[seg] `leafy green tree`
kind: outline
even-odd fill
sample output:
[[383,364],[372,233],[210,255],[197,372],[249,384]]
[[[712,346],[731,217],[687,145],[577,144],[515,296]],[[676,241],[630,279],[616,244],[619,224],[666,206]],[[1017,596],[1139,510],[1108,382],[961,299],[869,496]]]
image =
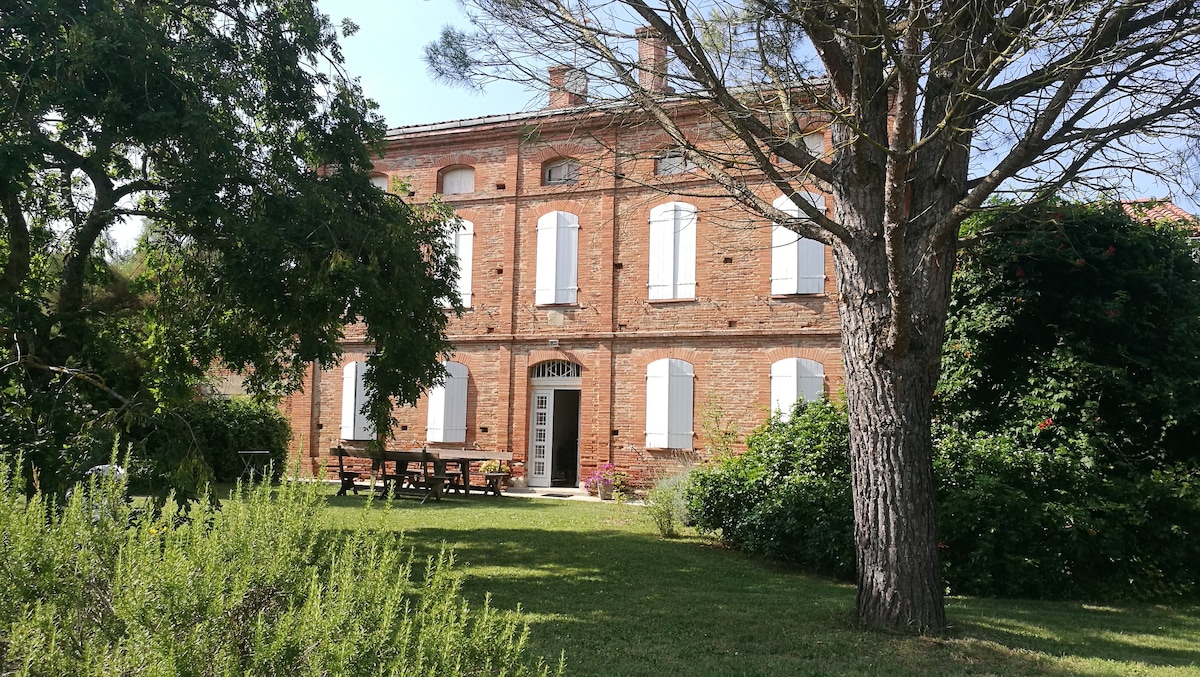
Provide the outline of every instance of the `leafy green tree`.
[[1036,209],[998,212],[971,220],[969,229],[997,232],[1000,220],[1012,221],[1003,236],[983,237],[960,253],[950,309],[942,375],[935,404],[938,417],[956,428],[1002,434],[1043,448],[1068,447],[1133,466],[1148,460],[1196,461],[1200,420],[1200,268],[1186,230],[1176,223],[1147,224],[1131,218],[1119,206],[1052,203]]
[[[869,627],[924,631],[945,627],[935,511],[931,420],[960,225],[995,196],[1010,190],[1044,200],[1068,185],[1114,185],[1135,172],[1156,172],[1173,139],[1196,136],[1200,91],[1200,5],[1193,0],[1122,0],[1066,3],[1049,0],[712,0],[704,2],[625,0],[469,0],[474,30],[447,29],[427,50],[433,72],[450,80],[474,82],[498,77],[578,92],[579,78],[549,79],[548,66],[566,64],[587,75],[590,114],[620,124],[657,126],[707,176],[763,225],[776,222],[830,246],[834,255],[851,440],[859,619]],[[829,212],[800,197],[815,187],[833,198]],[[778,194],[792,198],[800,214],[787,214],[772,204]],[[817,152],[805,139],[818,132],[832,142]],[[660,47],[673,59],[646,58]]]
[[[218,362],[246,372],[258,392],[293,389],[308,363],[333,364],[348,325],[361,321],[376,350],[368,357],[372,418],[386,431],[391,399],[409,403],[439,377],[446,314],[436,300],[453,298],[454,257],[445,242],[449,214],[439,207],[415,208],[371,184],[371,153],[383,140],[386,128],[354,81],[344,73],[335,30],[310,0],[31,0],[0,12],[0,323],[4,330],[2,383],[8,420],[3,429],[5,447],[36,448],[45,483],[62,484],[49,470],[83,462],[86,428],[118,427],[145,403],[152,407],[189,395],[194,379]],[[140,216],[153,224],[144,246],[149,273],[129,291],[123,313],[113,313],[104,237],[117,223]]]

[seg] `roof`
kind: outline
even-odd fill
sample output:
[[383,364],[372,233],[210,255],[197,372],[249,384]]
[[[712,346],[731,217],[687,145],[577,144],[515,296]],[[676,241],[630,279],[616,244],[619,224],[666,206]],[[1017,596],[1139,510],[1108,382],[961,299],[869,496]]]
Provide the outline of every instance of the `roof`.
[[1167,198],[1144,198],[1144,199],[1121,201],[1121,208],[1132,218],[1148,222],[1171,221],[1180,222],[1191,230],[1193,236],[1200,236],[1200,219],[1184,210]]

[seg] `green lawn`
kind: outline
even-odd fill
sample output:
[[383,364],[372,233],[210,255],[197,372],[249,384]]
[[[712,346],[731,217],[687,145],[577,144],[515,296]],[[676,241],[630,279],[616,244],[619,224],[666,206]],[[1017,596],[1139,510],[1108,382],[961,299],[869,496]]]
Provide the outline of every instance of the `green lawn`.
[[568,675],[582,676],[911,674],[1200,675],[1200,608],[1193,604],[1115,606],[957,598],[948,601],[953,633],[945,639],[894,636],[854,629],[852,587],[724,550],[699,537],[662,541],[638,506],[502,497],[450,497],[436,505],[401,499],[386,509],[381,502],[364,512],[365,497],[329,497],[328,527],[348,528],[364,520],[371,528],[403,530],[420,559],[447,545],[454,549],[467,598],[478,604],[490,593],[493,606],[504,610],[521,607],[531,625],[533,651],[554,661],[565,651]]

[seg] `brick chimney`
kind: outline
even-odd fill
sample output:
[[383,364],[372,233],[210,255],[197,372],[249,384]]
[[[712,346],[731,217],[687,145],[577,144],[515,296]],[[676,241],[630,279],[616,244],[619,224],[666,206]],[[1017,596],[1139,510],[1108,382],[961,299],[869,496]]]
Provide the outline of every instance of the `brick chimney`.
[[549,78],[549,102],[547,108],[552,109],[568,108],[587,104],[587,82],[585,74],[580,70],[571,66],[559,65],[550,68],[548,72]]
[[661,94],[674,92],[667,84],[667,46],[661,35],[653,27],[643,27],[636,30],[636,35],[638,43],[638,78],[640,87],[650,93]]

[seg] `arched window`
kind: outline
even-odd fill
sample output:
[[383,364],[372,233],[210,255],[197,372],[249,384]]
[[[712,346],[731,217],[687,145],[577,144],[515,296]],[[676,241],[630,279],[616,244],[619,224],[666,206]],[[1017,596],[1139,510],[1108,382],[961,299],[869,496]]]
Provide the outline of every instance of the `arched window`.
[[444,169],[441,176],[441,193],[445,195],[474,193],[475,189],[475,170],[468,166],[461,166]]
[[649,263],[648,296],[650,300],[695,298],[696,220],[696,206],[683,202],[671,202],[651,208],[649,226]]
[[549,360],[537,364],[532,367],[530,373],[530,377],[535,379],[544,378],[581,378],[582,374],[582,368],[579,364],[563,360]]
[[785,420],[789,418],[794,404],[797,400],[812,401],[824,397],[824,378],[823,365],[819,362],[804,358],[787,358],[773,363],[771,367],[771,412],[780,411]]
[[579,162],[569,158],[559,158],[544,163],[542,170],[542,179],[543,185],[554,185],[575,183],[579,176]]
[[646,376],[646,419],[645,444],[647,448],[676,449],[691,449],[693,445],[693,389],[694,373],[693,366],[686,361],[672,358],[664,358],[648,364]]
[[456,362],[445,362],[446,374],[444,381],[430,390],[427,395],[428,409],[426,433],[426,442],[466,442],[466,422],[468,379],[468,367]]
[[535,305],[573,304],[577,303],[577,257],[579,222],[576,214],[555,210],[540,217],[537,226],[537,255],[535,285]]
[[[824,292],[825,270],[825,246],[818,241],[801,237],[791,229],[775,224],[772,228],[772,252],[771,295],[816,294]],[[794,217],[805,217],[799,208],[787,196],[782,196],[773,202],[776,208]],[[822,196],[811,193],[802,193],[797,196],[805,199],[817,208],[823,210],[826,202]]]

